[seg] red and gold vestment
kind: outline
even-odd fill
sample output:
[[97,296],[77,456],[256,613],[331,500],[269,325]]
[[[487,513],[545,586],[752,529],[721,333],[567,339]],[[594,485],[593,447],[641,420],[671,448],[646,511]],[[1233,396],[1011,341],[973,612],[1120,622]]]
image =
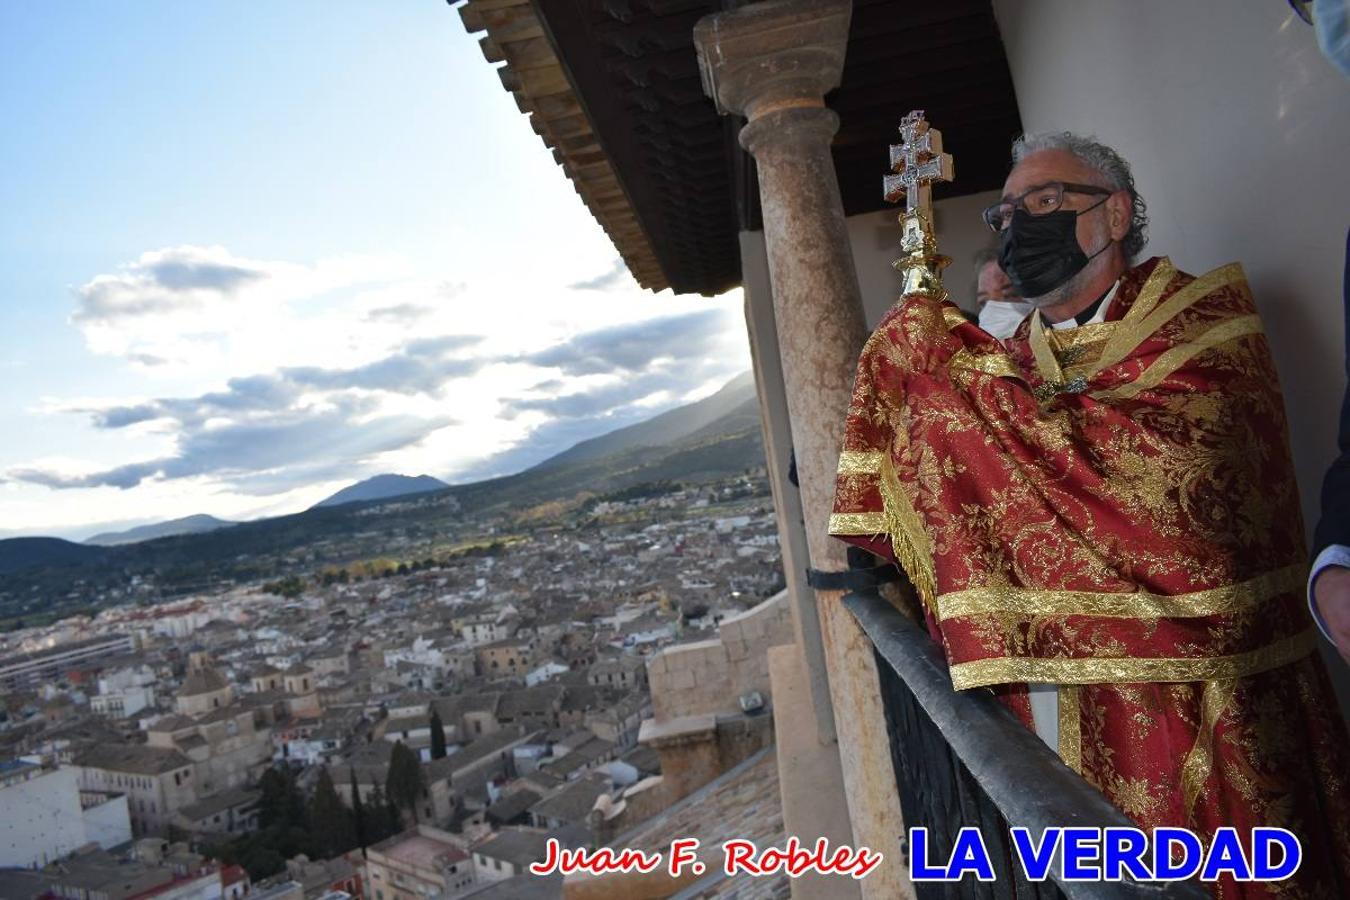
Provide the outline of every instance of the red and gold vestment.
[[871,337],[860,359],[840,463],[831,533],[900,563],[922,598],[930,631],[945,651],[955,689],[993,687],[1029,726],[1026,683],[1059,685],[1059,755],[1144,829],[1173,824],[1211,836],[1220,825],[1290,827],[1304,844],[1303,868],[1292,881],[1267,885],[1220,882],[1220,896],[1350,896],[1350,812],[1345,728],[1321,664],[1305,598],[1306,548],[1279,384],[1261,324],[1240,268],[1232,264],[1195,279],[1157,257],[1124,274],[1102,323],[1055,331],[1033,314],[1004,345],[968,322],[954,305],[918,293],[901,299]]

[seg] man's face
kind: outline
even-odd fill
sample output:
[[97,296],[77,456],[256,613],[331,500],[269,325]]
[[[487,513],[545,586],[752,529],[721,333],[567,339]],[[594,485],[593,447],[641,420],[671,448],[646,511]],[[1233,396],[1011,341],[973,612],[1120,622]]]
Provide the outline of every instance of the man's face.
[[996,260],[990,260],[983,265],[978,276],[976,300],[981,308],[987,301],[1015,301],[1021,299],[1013,293],[1011,282]]
[[[1124,237],[1129,225],[1129,198],[1126,192],[1116,192],[1103,201],[1103,196],[1066,191],[1059,210],[1080,213],[1076,220],[1076,237],[1080,248],[1088,257],[1104,249],[1112,239],[1119,240]],[[1053,149],[1033,152],[1022,160],[1010,173],[1005,183],[1002,195],[1006,201],[1018,197],[1030,190],[1054,182],[1106,186],[1100,175],[1068,151]],[[1104,252],[1067,282],[1047,295],[1025,299],[1040,307],[1054,306],[1073,298],[1110,259],[1113,254]]]

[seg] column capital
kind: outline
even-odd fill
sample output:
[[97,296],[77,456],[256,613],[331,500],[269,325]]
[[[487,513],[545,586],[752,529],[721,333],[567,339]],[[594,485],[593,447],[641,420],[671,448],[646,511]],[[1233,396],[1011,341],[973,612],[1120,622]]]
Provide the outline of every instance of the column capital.
[[838,115],[826,107],[776,106],[748,122],[739,132],[739,142],[746,151],[758,159],[761,149],[767,147],[791,147],[814,146],[825,150],[838,130],[840,122]]
[[767,0],[725,12],[710,15],[697,22],[693,33],[704,91],[715,103],[720,114],[742,114],[752,121],[767,112],[785,108],[822,106],[824,95],[840,84],[848,39],[853,0]]

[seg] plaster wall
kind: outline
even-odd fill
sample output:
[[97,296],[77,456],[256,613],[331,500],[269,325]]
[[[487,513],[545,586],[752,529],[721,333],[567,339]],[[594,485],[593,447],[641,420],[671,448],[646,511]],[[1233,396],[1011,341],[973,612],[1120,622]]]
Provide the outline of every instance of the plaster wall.
[[1135,0],[1129,4],[1054,0],[994,0],[1024,125],[1028,131],[1070,130],[1093,135],[1119,150],[1132,165],[1138,187],[1149,206],[1150,239],[1144,255],[1169,255],[1180,269],[1198,274],[1233,260],[1243,263],[1273,348],[1285,394],[1305,517],[1314,523],[1321,477],[1335,453],[1335,429],[1345,379],[1341,282],[1350,205],[1350,178],[1345,147],[1350,146],[1350,84],[1319,54],[1313,32],[1283,3],[1233,3],[1226,0]]
[[0,867],[25,867],[42,866],[72,852],[87,841],[80,804],[76,773],[73,769],[60,768],[0,788]]

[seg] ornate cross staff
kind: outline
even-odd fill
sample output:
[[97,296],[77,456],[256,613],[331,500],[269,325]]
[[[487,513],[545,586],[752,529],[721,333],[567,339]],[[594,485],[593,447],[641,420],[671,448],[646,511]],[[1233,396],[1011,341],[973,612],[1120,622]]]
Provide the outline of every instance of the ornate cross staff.
[[934,181],[952,182],[954,175],[952,156],[943,152],[940,132],[930,127],[922,110],[913,110],[903,119],[900,128],[902,144],[890,146],[890,157],[893,174],[884,178],[884,197],[889,202],[898,202],[903,196],[907,205],[899,220],[903,229],[901,244],[902,256],[892,264],[904,275],[903,294],[921,291],[941,297],[946,295],[939,273],[950,263],[950,258],[938,254],[932,221],[931,186]]

